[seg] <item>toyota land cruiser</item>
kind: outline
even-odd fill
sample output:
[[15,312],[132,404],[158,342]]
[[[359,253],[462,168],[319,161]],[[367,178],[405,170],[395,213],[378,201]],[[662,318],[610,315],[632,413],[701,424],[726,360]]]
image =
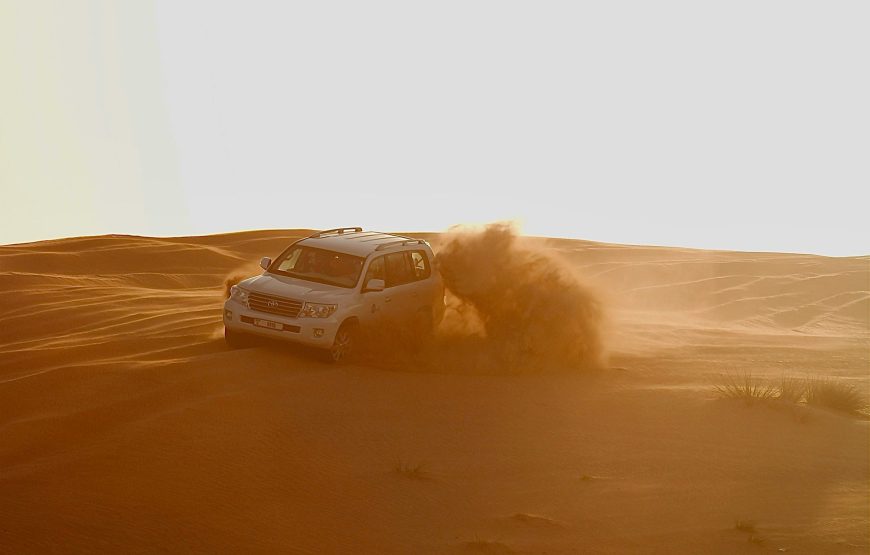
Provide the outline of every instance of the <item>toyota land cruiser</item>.
[[246,279],[231,288],[229,297],[224,304],[223,318],[226,341],[231,348],[239,346],[247,333],[299,342],[321,349],[328,361],[338,362],[349,354],[360,331],[388,326],[411,329],[416,333],[429,333],[442,318],[445,306],[443,281],[434,265],[434,255],[428,243],[423,240],[353,227],[321,231],[293,243],[274,260],[265,256],[260,262],[264,274]]

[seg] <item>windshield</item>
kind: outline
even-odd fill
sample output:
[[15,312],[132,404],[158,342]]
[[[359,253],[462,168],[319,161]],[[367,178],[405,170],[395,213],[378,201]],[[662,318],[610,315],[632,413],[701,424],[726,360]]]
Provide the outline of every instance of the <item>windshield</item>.
[[347,288],[352,288],[357,284],[364,262],[364,258],[322,249],[304,246],[293,246],[283,253],[270,267],[269,271],[276,274]]

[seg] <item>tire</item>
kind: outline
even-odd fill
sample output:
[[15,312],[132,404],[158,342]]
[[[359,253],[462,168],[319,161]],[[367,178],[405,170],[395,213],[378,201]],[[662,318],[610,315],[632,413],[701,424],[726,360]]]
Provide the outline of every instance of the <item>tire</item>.
[[353,322],[345,322],[340,327],[335,336],[332,346],[328,349],[324,349],[322,354],[326,362],[334,364],[346,361],[353,351],[357,337],[358,326]]
[[225,327],[224,330],[224,337],[226,345],[231,349],[237,349],[247,347],[248,343],[247,339],[243,333],[239,332],[233,331]]

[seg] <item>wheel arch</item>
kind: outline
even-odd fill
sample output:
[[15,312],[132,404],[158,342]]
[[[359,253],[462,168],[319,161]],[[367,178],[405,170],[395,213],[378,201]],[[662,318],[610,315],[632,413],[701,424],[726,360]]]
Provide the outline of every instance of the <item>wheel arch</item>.
[[358,316],[354,315],[345,318],[341,323],[338,329],[345,326],[351,326],[355,329],[359,329],[361,325],[360,321]]

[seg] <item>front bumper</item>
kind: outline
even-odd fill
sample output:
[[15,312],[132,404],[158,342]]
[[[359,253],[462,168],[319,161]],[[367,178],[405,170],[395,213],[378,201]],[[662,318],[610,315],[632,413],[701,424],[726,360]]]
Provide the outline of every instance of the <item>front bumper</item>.
[[[227,299],[224,304],[223,319],[225,328],[238,332],[246,333],[295,342],[321,348],[329,348],[332,344],[340,323],[334,316],[327,318],[289,318],[265,312],[255,311],[232,299]],[[263,320],[281,324],[283,329],[275,329],[254,325],[254,320]]]

